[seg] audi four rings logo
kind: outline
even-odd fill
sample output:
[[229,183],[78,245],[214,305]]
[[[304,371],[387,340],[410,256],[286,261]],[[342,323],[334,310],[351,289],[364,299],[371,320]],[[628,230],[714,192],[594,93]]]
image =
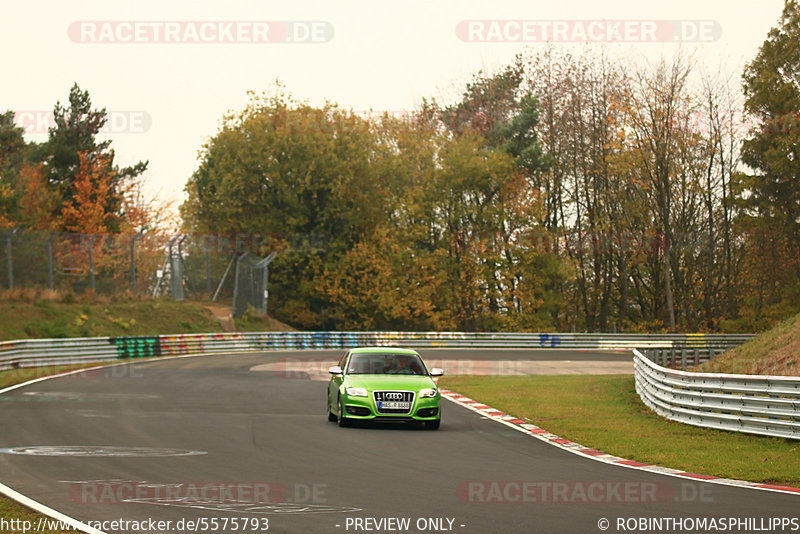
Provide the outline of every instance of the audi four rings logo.
[[387,393],[384,393],[384,399],[387,400],[402,400],[403,398],[403,393],[397,392],[391,392]]

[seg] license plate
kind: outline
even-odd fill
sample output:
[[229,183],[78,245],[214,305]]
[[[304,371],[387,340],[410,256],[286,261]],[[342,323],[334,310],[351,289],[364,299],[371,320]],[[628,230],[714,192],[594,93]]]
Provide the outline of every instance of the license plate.
[[411,406],[410,402],[383,401],[379,403],[379,409],[395,409],[410,410]]

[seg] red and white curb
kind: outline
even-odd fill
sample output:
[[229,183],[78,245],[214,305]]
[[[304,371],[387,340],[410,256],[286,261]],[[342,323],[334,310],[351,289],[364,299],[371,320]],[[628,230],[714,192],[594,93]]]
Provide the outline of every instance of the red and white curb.
[[623,467],[652,472],[670,476],[724,485],[744,487],[760,490],[800,495],[800,488],[744,481],[694,473],[640,462],[622,458],[589,448],[551,433],[544,429],[484,404],[452,391],[440,389],[442,397],[452,402],[477,413],[488,419],[501,423],[518,431],[554,446],[575,454],[598,461]]

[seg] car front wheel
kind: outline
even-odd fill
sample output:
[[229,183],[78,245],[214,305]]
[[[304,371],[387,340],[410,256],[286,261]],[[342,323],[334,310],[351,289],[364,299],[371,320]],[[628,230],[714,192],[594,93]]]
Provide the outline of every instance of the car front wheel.
[[350,427],[350,422],[345,418],[343,405],[341,401],[341,397],[339,395],[337,405],[338,403],[338,423],[340,427]]
[[332,412],[331,410],[329,398],[326,402],[326,409],[328,417],[328,421],[332,422],[336,422],[337,420],[337,415],[333,413]]

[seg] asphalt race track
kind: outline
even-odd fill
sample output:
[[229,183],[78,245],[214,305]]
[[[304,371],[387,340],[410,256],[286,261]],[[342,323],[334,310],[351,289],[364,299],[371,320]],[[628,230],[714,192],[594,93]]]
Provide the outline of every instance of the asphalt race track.
[[[632,518],[792,518],[800,511],[800,496],[688,480],[604,464],[563,451],[444,400],[442,429],[431,431],[402,427],[342,428],[326,420],[324,410],[326,383],[293,371],[252,371],[254,367],[304,357],[321,364],[338,359],[341,350],[309,353],[283,352],[170,359],[107,368],[78,375],[47,380],[0,395],[0,483],[83,522],[171,520],[171,528],[107,528],[107,532],[264,532],[268,521],[269,532],[316,533],[373,532],[461,532],[465,533],[600,532],[603,517],[611,522],[607,532],[619,532],[617,520]],[[425,359],[629,361],[630,354],[565,351],[422,350]],[[752,521],[731,532],[764,531],[761,523]],[[547,421],[533,421],[546,429]],[[189,520],[199,522],[186,529]]]

